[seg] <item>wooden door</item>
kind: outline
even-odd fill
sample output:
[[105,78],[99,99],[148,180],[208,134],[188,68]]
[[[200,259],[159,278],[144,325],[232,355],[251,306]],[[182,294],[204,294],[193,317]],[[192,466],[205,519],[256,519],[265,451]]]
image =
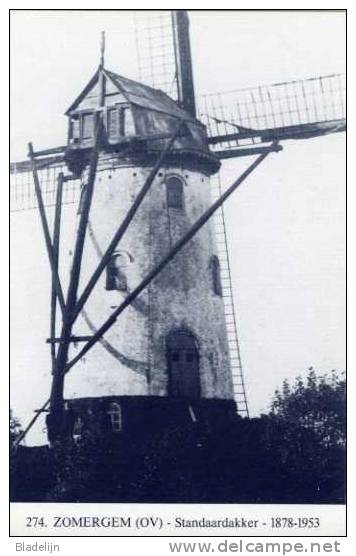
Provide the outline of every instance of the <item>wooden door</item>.
[[170,396],[188,398],[200,398],[199,354],[198,347],[195,338],[193,334],[186,330],[176,330],[169,334],[166,341],[168,374],[169,379],[168,384],[168,392]]

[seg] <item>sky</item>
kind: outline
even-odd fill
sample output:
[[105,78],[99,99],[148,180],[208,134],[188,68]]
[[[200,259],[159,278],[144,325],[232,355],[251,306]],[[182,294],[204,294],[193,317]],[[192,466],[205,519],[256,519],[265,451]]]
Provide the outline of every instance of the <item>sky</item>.
[[[305,375],[311,365],[320,373],[345,368],[345,137],[343,133],[310,140],[284,142],[283,151],[269,156],[228,201],[225,208],[232,276],[241,353],[251,414],[257,415],[268,410],[274,392],[286,377],[293,381],[297,375]],[[106,30],[106,67],[128,77],[138,78],[132,12],[13,11],[11,21],[11,160],[25,159],[29,139],[39,148],[65,144],[67,119],[62,115],[93,74],[98,64],[100,32]],[[341,12],[265,12],[264,11],[190,11],[192,51],[196,94],[220,92],[246,87],[345,71],[345,15]],[[49,270],[36,211],[12,215],[12,404],[16,414],[25,424],[48,396],[50,382],[48,348],[43,342],[48,333]],[[244,158],[224,162],[221,175],[224,184],[230,184],[252,160]],[[44,442],[43,419],[28,437],[28,445]],[[35,262],[33,245],[38,246]]]

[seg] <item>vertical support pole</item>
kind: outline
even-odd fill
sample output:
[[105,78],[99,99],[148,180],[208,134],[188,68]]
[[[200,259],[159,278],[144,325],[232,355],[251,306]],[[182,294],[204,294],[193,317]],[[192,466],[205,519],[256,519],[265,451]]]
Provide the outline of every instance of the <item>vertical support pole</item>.
[[[62,198],[64,177],[63,173],[59,173],[57,181],[57,189],[55,213],[54,221],[53,238],[52,243],[53,247],[52,251],[55,270],[58,275],[59,253],[60,225],[61,221]],[[55,273],[52,271],[51,307],[51,313],[50,336],[52,340],[56,337],[56,320],[57,298],[55,283]],[[54,342],[51,342],[52,373],[54,374],[56,354],[56,347]]]
[[[61,334],[61,339],[58,350],[52,384],[50,400],[50,413],[48,421],[49,440],[60,439],[64,434],[64,401],[63,397],[65,370],[68,357],[70,341],[72,333],[72,315],[76,303],[84,246],[89,215],[93,195],[99,152],[99,146],[103,131],[103,121],[102,114],[99,110],[96,114],[95,129],[95,136],[88,174],[88,179],[85,189],[78,226],[70,278]],[[99,78],[99,88],[100,92],[99,107],[104,106],[105,92],[104,73],[100,67]]]
[[186,10],[172,10],[172,16],[173,36],[178,88],[178,101],[181,107],[191,114],[192,117],[196,117],[196,111],[194,87],[191,51],[189,29],[189,18]]

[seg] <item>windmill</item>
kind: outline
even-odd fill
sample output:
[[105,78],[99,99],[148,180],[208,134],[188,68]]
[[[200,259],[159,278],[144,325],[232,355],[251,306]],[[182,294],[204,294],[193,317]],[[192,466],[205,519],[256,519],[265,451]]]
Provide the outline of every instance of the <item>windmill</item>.
[[[281,150],[280,141],[304,139],[345,130],[344,93],[344,76],[335,75],[254,88],[223,95],[210,95],[201,100],[195,96],[190,50],[188,17],[185,11],[136,14],[136,24],[141,82],[164,90],[178,101],[172,104],[166,96],[129,81],[106,69],[102,59],[97,72],[67,112],[70,120],[68,145],[36,152],[30,144],[30,161],[12,164],[11,172],[15,182],[12,192],[17,198],[16,209],[26,209],[33,204],[38,205],[52,271],[51,331],[49,341],[53,365],[53,385],[51,397],[43,406],[26,429],[25,434],[40,414],[50,406],[48,424],[51,440],[64,431],[65,401],[63,397],[64,378],[71,377],[72,369],[97,342],[107,342],[106,350],[116,349],[104,336],[126,309],[141,301],[139,297],[192,239],[205,223],[215,217],[216,243],[220,248],[218,259],[211,259],[217,299],[221,320],[224,316],[232,377],[229,389],[234,391],[238,412],[248,416],[247,403],[237,335],[227,248],[223,203],[236,188],[270,153]],[[257,155],[248,169],[225,191],[217,182],[215,203],[203,210],[201,217],[185,229],[185,234],[177,233],[166,250],[166,255],[151,268],[146,268],[144,277],[131,292],[127,287],[124,299],[99,327],[95,324],[90,335],[73,334],[73,325],[104,272],[109,283],[110,275],[124,287],[129,270],[124,272],[116,262],[121,258],[123,267],[134,271],[133,259],[137,260],[137,254],[126,248],[118,252],[118,246],[125,238],[136,213],[162,169],[176,169],[177,157],[188,178],[175,171],[170,173],[172,191],[167,194],[168,202],[180,204],[179,176],[195,182],[198,172],[199,178],[217,171],[222,159]],[[96,233],[89,218],[96,177],[107,173],[106,185],[115,176],[110,159],[119,152],[122,159],[135,157],[135,167],[146,169],[139,176],[143,184],[121,221],[106,250],[97,249],[100,262],[78,297],[80,273],[84,270],[83,255],[85,237],[88,232],[97,248]],[[79,201],[79,224],[72,265],[71,281],[65,298],[58,272],[58,260],[61,208],[64,203]],[[134,134],[130,114],[130,106],[135,106],[136,118],[147,122],[152,109],[165,114],[165,128],[143,127],[151,133]],[[180,341],[192,363],[198,359],[196,344],[182,327],[179,331]],[[110,406],[106,408],[114,425],[119,428],[124,407],[108,395]],[[49,230],[45,206],[55,203],[56,213],[53,236]],[[121,94],[122,111],[111,113],[105,99]],[[84,341],[84,347],[71,359],[67,359],[70,346]],[[185,407],[193,420],[199,418],[199,412],[193,403],[187,403]],[[58,307],[63,313],[62,333],[57,337]],[[98,199],[97,206],[108,211],[107,199]],[[167,337],[167,352],[172,361],[175,355]],[[206,125],[207,139],[195,117]],[[199,383],[190,385],[198,397]],[[83,419],[80,415],[74,425],[78,430]],[[222,383],[229,385],[230,378],[223,374]],[[109,240],[109,231],[104,230],[102,240]],[[80,414],[77,402],[69,408]],[[155,384],[155,391],[162,397],[159,384]],[[219,371],[227,361],[217,363]],[[230,399],[225,391],[220,399]],[[151,289],[149,295],[154,298],[157,293]],[[98,170],[99,155],[101,167],[106,169]],[[115,139],[109,138],[111,128]]]

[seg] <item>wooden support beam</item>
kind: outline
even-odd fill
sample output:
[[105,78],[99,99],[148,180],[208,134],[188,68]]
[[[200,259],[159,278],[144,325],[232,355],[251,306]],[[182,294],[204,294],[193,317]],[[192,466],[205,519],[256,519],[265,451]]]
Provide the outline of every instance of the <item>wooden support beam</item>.
[[[77,231],[73,258],[64,315],[60,341],[53,376],[50,400],[51,415],[55,430],[50,431],[52,437],[62,437],[62,431],[64,412],[64,403],[63,396],[65,369],[67,363],[70,341],[72,334],[72,325],[73,321],[72,314],[76,304],[83,252],[89,216],[92,200],[97,167],[99,155],[99,147],[103,133],[103,117],[102,113],[97,113],[95,117],[95,136],[94,145],[92,150],[88,174],[88,179],[83,196]],[[99,72],[99,86],[100,93],[99,106],[104,106],[105,90],[105,77],[102,71]]]
[[[36,160],[36,165],[37,169],[41,169],[53,165],[58,165],[64,162],[64,156],[63,155],[59,156],[50,156]],[[22,161],[10,163],[10,174],[15,174],[28,172],[32,172],[32,166],[31,161],[27,160]]]
[[44,156],[55,154],[59,154],[63,153],[66,149],[66,146],[58,146],[60,147],[55,147],[33,152],[33,156],[35,157],[39,157]]
[[331,133],[342,132],[346,130],[346,120],[343,119],[320,122],[308,123],[289,126],[261,129],[259,130],[247,129],[234,133],[224,134],[208,137],[208,143],[212,145],[226,142],[235,141],[257,137],[261,139],[261,143],[273,141],[305,139],[320,136]]
[[98,157],[98,150],[102,129],[102,120],[101,117],[97,121],[95,141],[91,157],[88,180],[85,189],[80,217],[78,226],[68,291],[59,347],[53,377],[51,393],[51,411],[61,412],[63,408],[63,403],[64,369],[67,361],[69,344],[72,333],[72,324],[73,320],[72,315],[75,306],[85,239],[89,214],[93,193]]
[[[68,341],[72,343],[89,341],[92,337],[91,335],[85,335],[81,336],[71,336],[69,340]],[[59,338],[52,337],[46,339],[46,343],[51,344],[61,343],[63,339]]]
[[173,40],[176,68],[176,73],[178,93],[178,101],[181,107],[189,113],[195,118],[196,116],[195,94],[194,89],[192,62],[189,29],[189,18],[186,10],[171,10],[172,18]]
[[[56,203],[53,234],[53,248],[52,246],[55,271],[58,275],[59,252],[60,234],[61,213],[62,205],[63,183],[64,178],[63,173],[59,173],[57,180],[57,188]],[[52,272],[51,302],[51,315],[50,332],[51,338],[54,338],[56,333],[56,317],[57,301],[56,280],[56,276],[54,272]],[[51,344],[52,372],[53,373],[55,368],[56,352],[55,345]]]
[[252,156],[257,154],[261,154],[265,152],[279,152],[284,148],[280,145],[276,145],[275,147],[268,146],[264,146],[247,148],[243,148],[231,149],[219,151],[214,151],[214,153],[220,160],[238,157],[248,156]]

